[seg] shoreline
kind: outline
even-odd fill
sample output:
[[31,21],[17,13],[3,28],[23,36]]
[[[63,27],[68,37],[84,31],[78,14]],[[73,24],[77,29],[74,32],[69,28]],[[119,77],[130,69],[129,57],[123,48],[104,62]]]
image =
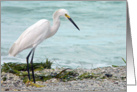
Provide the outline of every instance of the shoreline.
[[[71,91],[69,90],[74,91],[126,91],[127,84],[126,81],[126,66],[119,66],[117,67],[104,67],[92,69],[70,69],[66,70],[67,74],[69,72],[74,71],[74,74],[67,77],[68,78],[67,79],[63,79],[64,77],[62,79],[60,78],[51,78],[45,81],[36,81],[36,84],[41,85],[43,86],[41,87],[37,87],[33,85],[27,84],[24,83],[19,76],[16,75],[11,73],[6,73],[2,72],[1,75],[1,87],[2,91],[7,91],[5,90],[14,91]],[[35,71],[35,74],[45,74],[44,76],[51,74],[53,75],[57,74],[63,70],[63,68],[58,68],[54,69],[46,69],[39,71]],[[6,81],[3,80],[4,77],[6,77]],[[70,79],[68,79],[69,78],[70,76]]]

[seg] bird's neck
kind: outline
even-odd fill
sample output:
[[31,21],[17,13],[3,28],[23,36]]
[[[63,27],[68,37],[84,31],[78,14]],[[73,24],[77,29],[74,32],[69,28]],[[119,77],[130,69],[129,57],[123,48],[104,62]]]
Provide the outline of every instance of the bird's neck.
[[60,25],[60,21],[59,17],[55,17],[57,18],[53,18],[53,26],[51,28],[51,36],[53,36],[57,31]]

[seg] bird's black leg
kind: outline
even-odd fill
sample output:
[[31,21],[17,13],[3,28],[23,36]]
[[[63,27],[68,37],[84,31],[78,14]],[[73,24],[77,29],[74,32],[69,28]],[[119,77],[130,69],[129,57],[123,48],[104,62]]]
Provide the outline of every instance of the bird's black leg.
[[33,49],[32,49],[26,58],[27,64],[28,77],[30,81],[30,77],[29,64],[29,58],[31,54]]
[[32,55],[31,62],[32,74],[34,83],[35,83],[35,79],[33,66],[33,60],[35,49],[34,47]]

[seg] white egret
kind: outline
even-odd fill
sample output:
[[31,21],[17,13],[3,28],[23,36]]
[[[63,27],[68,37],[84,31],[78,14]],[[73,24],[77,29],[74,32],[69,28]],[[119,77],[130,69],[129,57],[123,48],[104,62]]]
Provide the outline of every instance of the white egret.
[[67,18],[73,23],[75,27],[79,30],[79,28],[78,27],[70,17],[67,11],[68,10],[62,9],[60,9],[56,11],[53,15],[53,24],[54,25],[50,26],[50,22],[48,20],[44,19],[42,19],[37,22],[25,30],[21,35],[14,43],[10,49],[9,51],[9,55],[11,56],[15,56],[22,51],[29,48],[32,48],[27,57],[26,58],[27,65],[28,77],[30,81],[29,63],[29,58],[32,53],[31,63],[30,61],[32,68],[32,74],[34,83],[35,83],[35,79],[33,67],[33,60],[35,49],[37,46],[39,44],[44,40],[54,35],[57,31],[60,25],[60,16],[63,16]]

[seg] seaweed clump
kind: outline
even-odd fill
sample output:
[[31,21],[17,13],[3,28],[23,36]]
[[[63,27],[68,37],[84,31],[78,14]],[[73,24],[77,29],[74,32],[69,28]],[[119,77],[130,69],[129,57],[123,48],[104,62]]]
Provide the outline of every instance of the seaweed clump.
[[[8,73],[6,72],[17,74],[20,72],[18,71],[27,71],[27,64],[23,63],[16,63],[10,62],[8,63],[4,63],[2,66],[1,72],[5,72]],[[47,59],[46,58],[46,62],[36,63],[33,64],[33,67],[34,71],[46,69],[51,69],[52,62]],[[31,64],[28,65],[31,66]],[[31,71],[31,68],[30,69]]]
[[[41,71],[45,69],[51,69],[52,63],[52,62],[47,59],[46,58],[46,62],[36,63],[33,64],[34,71],[38,71],[39,73],[35,73],[35,80],[38,81],[46,82],[46,81],[51,79],[54,78],[58,79],[60,81],[65,82],[75,80],[91,79],[99,79],[112,78],[112,74],[97,74],[93,73],[85,72],[79,75],[79,73],[74,70],[67,68],[57,73],[58,72],[53,72],[53,71],[49,73],[48,74],[44,72],[40,72]],[[28,79],[27,64],[21,63],[13,63],[9,62],[11,63],[5,63],[2,65],[2,69],[1,72],[10,73],[12,73],[20,77],[21,81],[22,79],[24,83],[28,83],[32,84],[32,81],[34,80],[31,80],[29,81]],[[31,79],[33,79],[32,77],[32,73],[30,71],[30,75]],[[6,81],[6,78],[3,78],[3,81]],[[30,69],[31,71],[31,63],[30,65]],[[124,80],[126,78],[120,78]]]
[[[10,73],[12,73],[18,76],[22,79],[24,83],[28,80],[27,65],[28,64],[22,63],[16,63],[11,62],[7,63],[4,63],[2,66],[1,72]],[[46,58],[46,62],[36,63],[33,64],[33,67],[34,71],[40,71],[46,69],[51,69],[52,63],[52,62],[47,59]],[[46,78],[50,76],[47,76],[46,77],[44,76],[35,74],[37,80],[40,80],[42,78],[40,77],[45,77]],[[31,71],[31,64],[29,64],[30,68]],[[7,79],[3,79],[4,81]],[[31,72],[30,75],[32,75]]]
[[[51,73],[47,75],[46,73],[35,74],[35,79],[36,81],[40,81],[44,82],[51,79],[52,78],[57,78],[59,80],[64,82],[67,81],[75,80],[75,77],[78,76],[78,73],[74,71],[65,71],[68,69],[65,69],[61,71],[57,74],[55,71],[55,73],[51,72]],[[23,81],[25,84],[28,80],[28,75],[27,68],[27,64],[23,63],[14,63],[10,62],[8,63],[4,63],[2,66],[1,72],[10,73],[12,73],[20,77]],[[52,62],[47,59],[46,58],[46,62],[36,63],[33,64],[34,71],[41,71],[45,69],[51,69],[52,63]],[[30,71],[30,75],[31,79],[34,79],[32,78],[32,74]],[[31,64],[29,64],[30,68],[31,71]],[[4,81],[7,79],[3,79]],[[30,80],[32,81],[34,80]]]

